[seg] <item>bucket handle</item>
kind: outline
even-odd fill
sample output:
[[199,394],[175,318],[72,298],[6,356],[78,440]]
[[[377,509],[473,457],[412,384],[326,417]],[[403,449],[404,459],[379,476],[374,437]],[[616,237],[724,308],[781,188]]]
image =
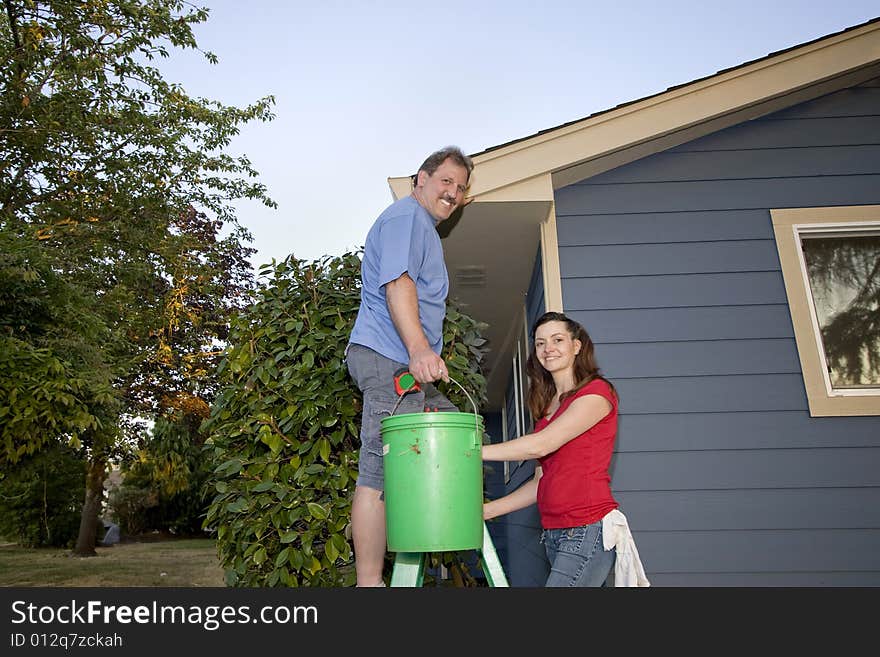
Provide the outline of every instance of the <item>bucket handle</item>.
[[[475,447],[480,447],[482,444],[482,433],[480,430],[478,409],[473,399],[465,387],[451,376],[447,375],[450,381],[459,387],[473,406],[475,418]],[[394,406],[391,411],[390,415],[393,416],[405,395],[414,390],[418,389],[418,384],[414,382],[412,386],[402,391],[399,396]]]

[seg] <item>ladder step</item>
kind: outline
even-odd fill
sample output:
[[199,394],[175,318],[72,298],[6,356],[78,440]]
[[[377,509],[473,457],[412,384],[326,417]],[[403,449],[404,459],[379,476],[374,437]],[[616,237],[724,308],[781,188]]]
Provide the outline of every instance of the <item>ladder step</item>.
[[479,552],[481,565],[490,587],[510,587],[505,575],[499,558],[496,551],[486,523],[484,521],[484,528],[483,547]]
[[396,552],[390,585],[392,587],[421,587],[423,583],[425,560],[425,553],[421,552]]
[[[390,585],[390,587],[421,587],[423,583],[426,552],[396,552]],[[477,550],[481,566],[490,587],[509,587],[509,584],[485,522],[484,521],[483,542],[482,548]]]

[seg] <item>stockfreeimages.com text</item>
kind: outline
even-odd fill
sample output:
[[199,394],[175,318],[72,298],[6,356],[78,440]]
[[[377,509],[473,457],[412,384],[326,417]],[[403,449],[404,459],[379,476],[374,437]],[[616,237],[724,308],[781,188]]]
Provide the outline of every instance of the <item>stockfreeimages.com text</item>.
[[127,605],[108,605],[99,600],[92,600],[82,603],[72,600],[69,604],[49,605],[38,605],[19,600],[12,603],[12,624],[90,624],[94,623],[143,624],[181,624],[200,625],[206,630],[213,631],[225,624],[261,623],[266,624],[318,624],[318,609],[314,606],[263,606],[253,614],[250,606],[214,605],[164,605],[154,600],[151,604],[133,606]]

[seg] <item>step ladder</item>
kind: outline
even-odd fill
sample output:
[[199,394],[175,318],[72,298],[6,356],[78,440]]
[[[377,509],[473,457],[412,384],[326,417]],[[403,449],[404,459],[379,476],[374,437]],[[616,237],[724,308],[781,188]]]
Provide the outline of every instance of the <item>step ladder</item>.
[[[421,587],[423,583],[426,552],[396,552],[390,585],[390,587]],[[490,587],[510,587],[499,559],[485,521],[483,522],[483,543],[482,548],[477,550],[482,569]]]

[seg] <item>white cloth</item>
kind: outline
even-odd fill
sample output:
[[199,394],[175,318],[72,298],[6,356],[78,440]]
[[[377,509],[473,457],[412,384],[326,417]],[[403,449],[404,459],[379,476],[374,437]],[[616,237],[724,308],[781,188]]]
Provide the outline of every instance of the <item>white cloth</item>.
[[616,559],[614,569],[614,587],[649,587],[650,583],[647,578],[625,516],[619,509],[614,509],[602,518],[603,544],[606,551],[616,548]]

